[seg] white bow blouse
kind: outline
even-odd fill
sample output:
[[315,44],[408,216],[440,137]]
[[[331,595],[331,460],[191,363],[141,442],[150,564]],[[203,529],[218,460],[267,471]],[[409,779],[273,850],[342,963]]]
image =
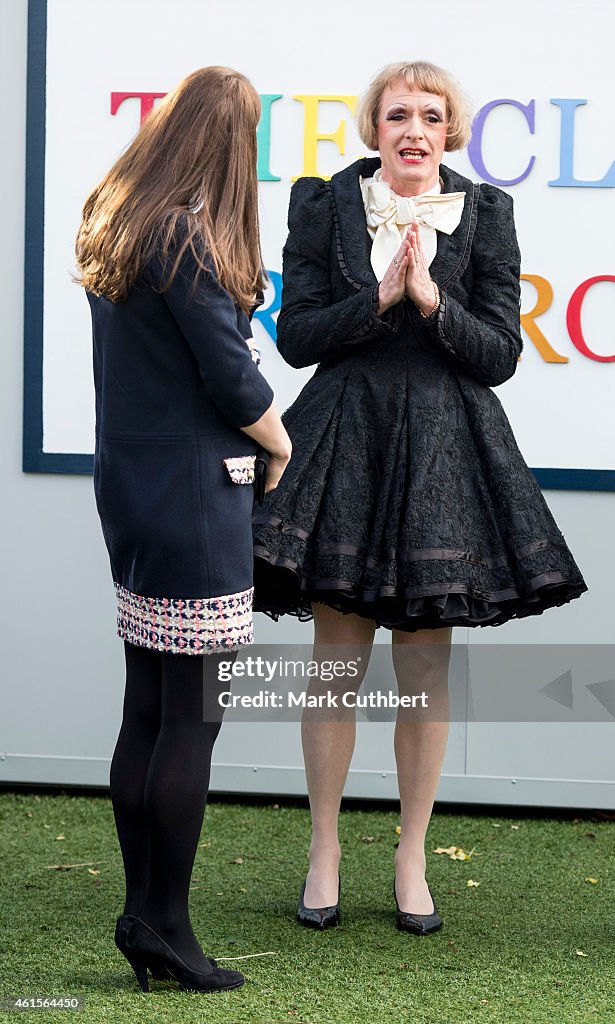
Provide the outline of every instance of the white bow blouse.
[[371,264],[378,281],[382,280],[387,269],[400,246],[409,225],[414,221],[418,222],[422,248],[428,267],[434,259],[437,249],[437,230],[450,234],[455,230],[461,220],[466,192],[444,193],[440,182],[428,192],[412,197],[403,197],[396,194],[387,182],[381,180],[380,167],[372,178],[360,179],[368,230],[373,240],[371,252]]

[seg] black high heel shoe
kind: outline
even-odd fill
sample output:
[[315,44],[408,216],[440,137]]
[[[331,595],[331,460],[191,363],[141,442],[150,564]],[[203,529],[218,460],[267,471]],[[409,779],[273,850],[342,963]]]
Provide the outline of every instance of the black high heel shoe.
[[297,921],[304,926],[324,930],[330,927],[336,926],[340,923],[341,917],[340,907],[341,887],[341,881],[338,875],[338,896],[337,903],[333,906],[321,908],[306,908],[304,901],[304,897],[306,885],[306,881],[304,881],[300,896],[296,917]]
[[428,889],[433,903],[433,913],[426,915],[419,915],[401,911],[399,905],[396,894],[396,886],[394,878],[393,888],[393,892],[395,900],[397,913],[397,929],[419,935],[425,935],[436,931],[442,927],[443,921],[437,910],[434,898],[428,885]]
[[[128,932],[136,920],[136,916],[124,914],[117,918],[114,938],[116,946],[125,957],[134,969],[132,953],[128,951],[126,940]],[[147,962],[147,969],[149,969],[154,979],[159,980],[169,980],[171,976],[164,966],[159,964],[154,957],[152,960]]]
[[208,992],[219,990],[230,990],[240,987],[245,981],[243,974],[238,971],[218,968],[215,959],[207,957],[210,967],[209,971],[196,971],[189,967],[162,938],[140,918],[136,918],[128,933],[126,942],[131,964],[142,990],[149,991],[147,968],[153,962],[167,971],[169,976],[178,981],[182,989],[195,991]]

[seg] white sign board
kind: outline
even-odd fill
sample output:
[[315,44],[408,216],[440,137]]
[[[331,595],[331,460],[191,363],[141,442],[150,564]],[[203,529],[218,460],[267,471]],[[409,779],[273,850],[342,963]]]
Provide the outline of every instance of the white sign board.
[[272,282],[253,328],[263,353],[263,367],[284,409],[313,371],[295,371],[284,365],[275,348],[275,321],[280,298],[281,251],[286,235],[286,215],[291,181],[304,174],[331,175],[364,153],[352,115],[356,99],[382,65],[402,59],[428,59],[452,71],[470,97],[477,115],[472,142],[465,151],[445,156],[445,162],[470,178],[498,183],[514,196],[517,229],[522,253],[524,350],[516,375],[497,390],[524,455],[543,486],[615,490],[614,313],[615,121],[609,84],[615,28],[615,4],[563,5],[556,0],[520,0],[512,7],[483,0],[441,0],[436,7],[400,0],[379,7],[370,0],[302,5],[273,0],[258,8],[247,0],[111,0],[102,5],[82,0],[30,0],[26,257],[26,345],[24,470],[49,472],[89,472],[93,457],[94,411],[89,310],[82,290],[72,282],[74,240],[84,199],[136,132],[142,114],[191,70],[209,64],[229,65],[246,73],[262,96],[259,157],[263,251]]

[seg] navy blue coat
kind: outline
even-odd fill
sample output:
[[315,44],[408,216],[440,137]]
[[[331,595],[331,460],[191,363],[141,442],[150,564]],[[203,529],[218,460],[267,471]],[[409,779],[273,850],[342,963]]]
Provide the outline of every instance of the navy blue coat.
[[197,268],[193,256],[186,255],[169,290],[158,292],[163,270],[156,260],[146,266],[125,301],[115,303],[88,293],[92,316],[96,405],[95,494],[115,584],[132,594],[158,598],[197,599],[247,592],[252,585],[253,564],[251,526],[253,487],[233,484],[223,459],[254,454],[258,445],[238,428],[255,423],[271,404],[274,394],[254,362],[245,339],[251,335],[249,319],[212,274],[201,273],[196,291],[192,288]]

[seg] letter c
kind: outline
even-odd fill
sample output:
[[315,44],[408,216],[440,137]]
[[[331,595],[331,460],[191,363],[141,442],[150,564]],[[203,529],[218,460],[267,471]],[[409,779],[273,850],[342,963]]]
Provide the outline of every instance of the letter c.
[[520,176],[510,179],[503,179],[492,176],[486,168],[482,155],[482,135],[486,120],[490,112],[495,108],[502,105],[512,106],[521,111],[524,115],[532,135],[534,134],[535,114],[535,103],[533,99],[526,105],[513,99],[497,99],[488,103],[480,109],[473,123],[472,130],[472,137],[468,146],[468,156],[477,173],[486,181],[498,186],[510,186],[518,183],[529,175],[535,162],[535,155],[532,156],[525,170]]

